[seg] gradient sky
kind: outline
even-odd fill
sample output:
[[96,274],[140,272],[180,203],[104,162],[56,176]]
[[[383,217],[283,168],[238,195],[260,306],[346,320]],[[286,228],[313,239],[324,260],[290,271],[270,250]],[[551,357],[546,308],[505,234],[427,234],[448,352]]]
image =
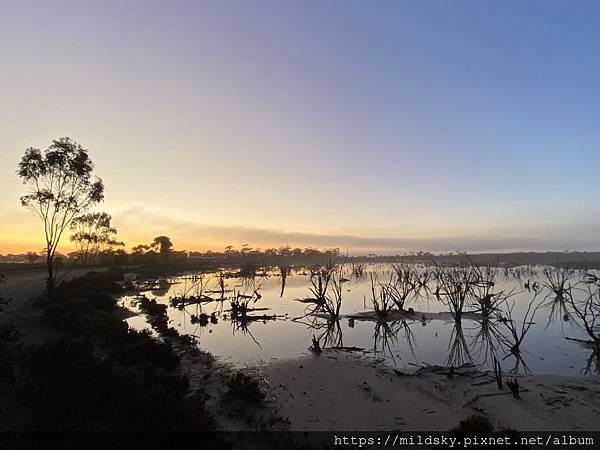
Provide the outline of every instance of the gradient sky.
[[162,233],[172,237],[176,247],[201,250],[245,243],[264,248],[282,244],[328,246],[383,253],[407,248],[435,250],[600,249],[600,3],[596,1],[369,1],[51,1],[1,0],[0,5],[0,206],[0,254],[42,248],[41,228],[33,214],[20,207],[18,199],[24,189],[14,171],[26,147],[46,148],[52,139],[68,135],[88,148],[107,189],[103,209],[110,213],[128,248]]

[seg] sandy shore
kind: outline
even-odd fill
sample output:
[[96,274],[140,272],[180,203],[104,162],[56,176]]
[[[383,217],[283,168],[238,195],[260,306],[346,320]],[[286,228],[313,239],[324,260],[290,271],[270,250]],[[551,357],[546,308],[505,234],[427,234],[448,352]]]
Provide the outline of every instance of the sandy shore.
[[591,430],[600,428],[600,379],[553,376],[546,375],[518,376],[504,375],[505,379],[518,378],[521,389],[521,400],[514,399],[507,389],[499,392],[493,373],[481,372],[473,368],[464,368],[456,371],[452,379],[447,378],[444,369],[431,367],[408,374],[375,363],[359,353],[326,350],[320,355],[309,354],[299,358],[276,361],[258,368],[258,375],[265,378],[272,402],[282,418],[289,418],[292,430],[448,430],[457,424],[460,420],[473,414],[486,415],[496,427],[509,427],[519,431],[536,430]]

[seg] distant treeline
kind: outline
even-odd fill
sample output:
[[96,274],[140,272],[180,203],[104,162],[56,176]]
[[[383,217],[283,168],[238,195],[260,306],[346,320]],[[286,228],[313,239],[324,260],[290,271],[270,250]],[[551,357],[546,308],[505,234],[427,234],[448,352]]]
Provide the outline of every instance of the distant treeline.
[[[262,250],[243,246],[239,249],[228,246],[222,252],[210,251],[203,252],[177,251],[167,248],[151,248],[147,246],[135,246],[131,252],[120,249],[101,252],[83,262],[78,251],[56,257],[58,265],[70,265],[76,262],[78,266],[104,266],[171,265],[197,267],[236,266],[243,267],[247,265],[255,267],[278,265],[298,265],[325,264],[331,262],[358,262],[387,263],[403,261],[411,263],[434,263],[442,265],[464,264],[513,266],[524,265],[560,265],[584,268],[600,267],[600,252],[524,252],[468,254],[463,252],[439,254],[424,252],[413,252],[409,254],[383,255],[372,254],[348,256],[336,248],[326,249],[281,247]],[[0,266],[9,270],[44,267],[43,258],[33,259],[30,254],[13,255],[9,258],[0,256]]]

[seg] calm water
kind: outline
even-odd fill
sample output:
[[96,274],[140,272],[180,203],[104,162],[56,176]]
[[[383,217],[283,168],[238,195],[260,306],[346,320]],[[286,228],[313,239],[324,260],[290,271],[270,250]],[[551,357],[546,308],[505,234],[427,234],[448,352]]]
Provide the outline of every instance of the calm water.
[[[409,301],[406,306],[418,311],[411,320],[388,322],[386,327],[371,321],[349,320],[346,316],[335,323],[312,316],[304,317],[308,305],[297,300],[309,297],[310,277],[306,270],[293,270],[287,275],[283,291],[280,271],[275,269],[253,279],[230,277],[225,279],[226,297],[238,293],[252,295],[256,290],[262,297],[250,303],[250,307],[268,309],[254,312],[254,316],[269,315],[270,320],[253,320],[245,326],[230,320],[230,304],[228,300],[186,306],[181,309],[170,306],[167,311],[172,325],[181,333],[197,336],[199,347],[225,360],[238,364],[264,362],[277,358],[297,356],[307,352],[312,336],[320,337],[322,346],[361,347],[369,358],[381,359],[399,369],[415,368],[414,364],[455,365],[470,362],[489,368],[491,363],[490,346],[482,343],[482,322],[464,317],[460,328],[446,316],[438,318],[429,314],[425,317],[420,313],[448,312],[448,308],[431,295]],[[489,342],[495,348],[503,369],[524,372],[570,375],[583,375],[592,350],[576,342],[570,341],[565,337],[585,339],[584,333],[570,321],[565,322],[560,318],[549,324],[549,310],[541,307],[535,315],[534,322],[521,345],[521,360],[510,352],[500,336],[511,337],[505,324],[493,320]],[[371,287],[370,273],[376,274],[379,280],[389,280],[392,266],[380,264],[366,265],[366,276],[359,278],[353,277],[347,267],[344,276],[350,280],[343,283],[342,315],[351,315],[373,309],[370,303]],[[495,280],[495,291],[516,292],[509,300],[514,301],[513,320],[519,330],[525,311],[534,294],[524,289],[525,282],[543,281],[542,268],[528,268],[528,273],[519,279],[512,273],[506,276],[500,271]],[[173,297],[199,293],[198,281],[187,275],[151,281],[142,294],[168,305]],[[213,298],[220,298],[219,288],[218,274],[205,274],[202,281],[204,292]],[[139,329],[148,327],[142,315],[128,319],[130,326]],[[200,324],[194,319],[202,313],[215,316],[206,324]],[[125,305],[135,309],[135,297],[123,297]],[[585,288],[582,284],[574,290],[575,295],[584,295]],[[577,283],[582,275],[577,272],[571,284]],[[550,292],[544,291],[537,299],[541,300]],[[593,362],[590,374],[596,368]]]

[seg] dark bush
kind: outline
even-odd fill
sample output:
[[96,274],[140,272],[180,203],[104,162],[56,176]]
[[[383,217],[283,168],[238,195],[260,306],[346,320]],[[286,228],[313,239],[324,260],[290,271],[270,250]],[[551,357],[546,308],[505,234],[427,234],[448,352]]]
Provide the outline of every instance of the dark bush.
[[170,344],[158,340],[154,338],[146,331],[141,331],[129,330],[121,340],[120,345],[115,345],[109,356],[123,366],[129,367],[133,365],[154,364],[166,370],[173,370],[179,365],[180,359],[174,352]]
[[18,376],[15,385],[15,392],[20,404],[28,406],[21,411],[26,420],[28,429],[66,430],[71,429],[180,429],[212,426],[210,419],[201,409],[201,417],[195,417],[189,413],[190,406],[184,396],[188,393],[187,379],[167,375],[158,368],[135,366],[125,368],[94,356],[91,342],[84,340],[73,340],[62,338],[46,343],[39,347],[26,347],[21,351]]
[[228,394],[230,398],[234,398],[243,400],[249,403],[258,403],[264,399],[265,395],[261,390],[258,382],[250,376],[241,372],[239,372],[232,376],[228,382],[228,386],[229,390]]
[[43,313],[45,318],[51,326],[58,330],[81,335],[98,335],[109,336],[115,333],[122,333],[127,331],[127,324],[111,314],[101,309],[96,308],[90,301],[80,298],[71,299],[52,303],[45,308]]
[[[212,416],[206,412],[203,395],[189,393],[188,379],[170,372],[178,366],[179,358],[169,344],[153,339],[149,333],[129,330],[127,324],[111,314],[116,302],[107,292],[116,292],[120,287],[114,283],[115,274],[89,274],[82,278],[63,284],[52,299],[45,303],[43,315],[52,327],[64,333],[59,339],[48,340],[40,346],[18,346],[12,332],[0,333],[0,389],[12,393],[11,415],[24,430],[166,430],[183,429],[212,430],[215,426]],[[160,316],[167,331],[177,332],[168,326],[164,311]],[[162,310],[161,305],[154,308]]]
[[488,418],[483,416],[476,415],[472,415],[460,421],[458,425],[450,431],[458,435],[481,434],[488,434],[492,432],[494,428]]
[[[458,425],[450,430],[450,434],[458,439],[462,439],[465,437],[489,437],[500,438],[509,437],[512,442],[520,442],[520,435],[516,430],[510,429],[505,429],[495,430],[491,422],[487,417],[478,415],[472,415],[460,421]],[[517,444],[511,447],[517,449],[529,449],[529,446]],[[489,445],[476,445],[471,447],[475,449],[483,449],[490,448]]]

